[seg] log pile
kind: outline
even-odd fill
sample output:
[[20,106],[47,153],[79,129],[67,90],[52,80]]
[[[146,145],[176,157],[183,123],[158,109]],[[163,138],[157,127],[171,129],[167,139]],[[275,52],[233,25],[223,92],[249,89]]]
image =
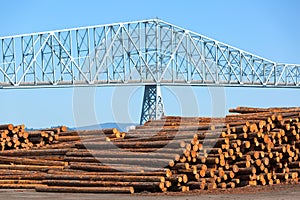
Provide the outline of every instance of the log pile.
[[15,126],[11,124],[7,124],[3,125],[0,125],[0,134],[1,150],[11,149],[28,148],[32,147],[32,143],[30,143],[28,139],[28,135],[25,131],[25,129],[24,125]]
[[[125,153],[107,149],[109,147],[112,140],[122,139],[125,135],[115,129],[105,129],[103,130],[77,131],[57,131],[58,137],[51,144],[41,145],[38,143],[30,149],[17,149],[5,150],[0,152],[0,188],[29,189],[34,189],[41,192],[81,192],[104,193],[131,193],[141,191],[160,191],[158,186],[164,177],[165,171],[163,168],[155,172],[145,172],[141,168],[133,168],[133,163],[138,163],[141,159],[141,157],[136,158],[136,154],[127,153],[127,157],[131,163],[127,164],[124,160],[118,161]],[[85,147],[85,141],[88,145],[92,140],[94,144],[94,151]],[[49,129],[30,133],[35,136],[41,136],[35,133],[53,131]],[[98,149],[99,144],[102,149]]]
[[[215,118],[209,131],[199,131],[195,133],[191,143],[186,145],[184,153],[171,169],[165,175],[170,179],[172,184],[165,185],[162,191],[186,191],[194,189],[201,189],[232,188],[245,186],[268,185],[283,183],[291,183],[298,182],[298,178],[300,170],[299,147],[300,149],[300,124],[299,120],[300,108],[277,108],[263,109],[255,108],[239,107],[229,111],[239,113],[227,115],[223,120]],[[203,118],[194,119],[189,119],[177,117],[166,117],[164,120],[168,126],[173,126],[183,122],[183,124],[201,124],[201,126],[206,126]],[[152,128],[163,121],[152,121],[145,125]],[[172,181],[176,177],[177,181]]]
[[56,128],[34,131],[27,131],[25,130],[25,126],[23,125],[14,126],[13,124],[6,124],[4,125],[0,125],[0,133],[1,151],[15,149],[29,149],[35,147],[39,147],[52,144],[53,143],[58,140],[58,136],[60,132],[62,132],[67,131],[67,127],[63,126]]
[[[222,118],[190,117],[178,117],[166,116],[159,120],[149,121],[142,126],[138,126],[133,130],[123,133],[114,129],[72,131],[65,128],[41,130],[29,133],[27,138],[34,144],[31,148],[5,148],[0,153],[0,188],[30,188],[42,192],[70,192],[119,193],[180,191],[234,188],[243,186],[268,185],[284,183],[297,183],[300,170],[300,108],[256,108],[238,107],[229,111],[234,113]],[[2,125],[0,130],[7,130],[7,126]],[[44,133],[49,133],[46,140]],[[48,138],[53,136],[53,140]]]

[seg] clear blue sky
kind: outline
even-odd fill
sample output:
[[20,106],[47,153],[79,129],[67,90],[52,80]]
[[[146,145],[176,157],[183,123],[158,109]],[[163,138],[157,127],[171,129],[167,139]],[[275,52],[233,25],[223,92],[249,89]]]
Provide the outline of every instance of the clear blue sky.
[[[24,1],[18,0],[2,0],[1,4],[0,19],[0,36],[10,35],[101,24],[146,19],[158,17],[163,20],[199,33],[247,51],[277,62],[296,63],[300,64],[300,53],[299,49],[300,43],[300,1],[258,0],[245,1],[237,0],[208,0],[188,0],[184,1],[166,0],[139,1],[135,0],[122,1],[72,0],[28,0]],[[300,106],[300,89],[266,89],[244,88],[225,88],[221,90],[222,98],[216,96],[211,88],[193,88],[189,90],[194,99],[187,99],[184,94],[186,90],[182,88],[162,88],[166,112],[169,115],[207,115],[217,114],[212,111],[215,107],[219,106],[226,110],[231,107],[235,107],[239,105],[264,107],[277,106]],[[0,90],[0,123],[24,124],[33,128],[54,126],[62,124],[70,126],[76,126],[73,117],[73,89],[27,89],[25,90]],[[95,112],[99,123],[118,121],[129,122],[139,122],[143,88],[125,88],[121,90],[117,88],[97,88],[95,96]],[[125,91],[132,94],[130,99],[123,102],[117,95]],[[130,119],[113,116],[120,112],[129,112]],[[190,101],[190,108],[183,105]],[[124,106],[128,101],[129,108]],[[122,109],[116,112],[115,108]]]

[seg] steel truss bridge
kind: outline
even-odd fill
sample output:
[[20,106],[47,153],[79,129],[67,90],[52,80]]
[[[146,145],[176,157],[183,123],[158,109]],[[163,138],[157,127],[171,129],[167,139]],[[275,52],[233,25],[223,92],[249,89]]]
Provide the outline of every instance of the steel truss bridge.
[[0,88],[22,88],[92,86],[113,86],[136,85],[145,86],[141,123],[151,118],[159,118],[163,113],[163,106],[159,85],[217,86],[244,86],[267,87],[290,87],[299,88],[300,82],[300,65],[279,63],[263,58],[191,31],[182,28],[158,19],[146,20],[85,27],[12,36],[0,37]]

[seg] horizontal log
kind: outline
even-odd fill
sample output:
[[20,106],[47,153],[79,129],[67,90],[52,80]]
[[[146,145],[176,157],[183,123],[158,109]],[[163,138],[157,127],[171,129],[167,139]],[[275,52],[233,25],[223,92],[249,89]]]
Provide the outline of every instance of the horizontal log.
[[[132,173],[128,172],[127,173],[119,174],[112,176],[113,173],[104,175],[100,174],[79,174],[75,173],[71,174],[48,174],[43,178],[46,180],[81,180],[100,181],[113,181],[118,182],[122,181],[127,182],[164,182],[166,177],[162,176],[153,176],[133,175],[135,174],[129,175]],[[123,175],[126,174],[128,175]]]
[[62,136],[81,136],[96,135],[102,136],[104,138],[106,137],[103,131],[101,130],[70,130],[65,132],[61,132],[57,135]]
[[43,181],[41,180],[25,180],[13,179],[15,180],[10,179],[2,180],[1,178],[0,183],[0,185],[5,184],[42,184]]
[[138,132],[139,133],[145,132],[153,134],[154,133],[158,133],[163,131],[164,132],[172,132],[189,131],[207,130],[212,130],[212,126],[210,123],[209,125],[199,126],[195,125],[191,126],[166,126],[162,128],[160,127],[150,127],[146,129],[139,129],[131,130],[127,133],[129,134],[133,134]]
[[256,168],[254,167],[251,167],[247,168],[239,168],[238,172],[237,173],[238,175],[247,174],[255,174],[256,172]]
[[65,168],[61,166],[46,166],[30,165],[10,165],[0,164],[0,169],[18,170],[31,171],[46,171],[50,169],[62,170]]
[[134,192],[134,188],[132,187],[68,187],[50,186],[38,186],[34,188],[37,190],[35,191],[42,192],[53,192],[76,193],[128,193],[133,194]]
[[55,134],[59,134],[61,132],[61,128],[59,127],[55,128],[52,128],[42,129],[38,131],[45,132],[53,132]]
[[34,149],[36,150],[30,149],[32,150],[12,150],[0,151],[0,156],[30,156],[47,155],[63,155],[70,150],[66,149]]
[[42,172],[38,173],[32,173],[30,174],[23,170],[24,173],[23,174],[19,173],[13,174],[6,174],[0,175],[1,180],[12,180],[10,179],[17,180],[44,180],[45,178],[46,173]]
[[146,158],[151,159],[149,158],[160,159],[173,159],[176,157],[180,157],[180,154],[172,153],[165,153],[160,151],[154,152],[148,152],[144,153],[140,152],[131,152],[125,151],[122,149],[115,149],[117,150],[113,150],[85,151],[75,151],[67,152],[66,155],[68,157],[87,157],[104,158],[108,158],[106,157],[113,158],[122,158],[120,159],[129,158]]
[[[219,118],[205,117],[190,117],[174,116],[164,116],[160,119],[163,121],[167,121],[165,122],[172,121],[182,121],[195,122],[193,121],[198,122],[208,122],[210,123],[212,121],[218,121],[223,120],[223,118]],[[147,125],[147,123],[151,123],[152,120],[150,120],[144,124]]]
[[68,164],[67,162],[53,161],[41,159],[32,159],[28,158],[12,157],[8,157],[0,156],[0,163],[3,164],[12,164],[10,163],[25,165],[36,165],[53,166],[67,166]]
[[[151,190],[149,191],[157,190],[159,189],[159,185],[160,181],[158,182],[144,182],[140,181],[138,182],[134,182],[135,180],[139,180],[137,176],[136,179],[132,181],[128,182],[124,181],[125,180],[119,181],[98,181],[92,180],[94,181],[86,180],[45,180],[41,182],[49,186],[61,186],[90,187],[132,187],[136,190]],[[0,183],[1,185],[1,180]]]
[[83,141],[83,143],[80,143],[76,144],[77,149],[78,148],[97,149],[107,149],[126,148],[161,148],[166,146],[168,148],[184,147],[182,145],[186,144],[183,142],[185,141],[149,141],[129,142],[125,141],[115,142],[97,141],[94,140],[94,142],[87,142]]
[[[70,142],[62,142],[54,144],[49,145],[51,144],[42,145],[41,147],[35,148],[36,149],[62,149],[73,148],[75,147],[77,143],[81,143],[82,142],[72,141]],[[34,149],[33,147],[32,149]]]
[[[137,153],[135,152],[147,153],[151,153],[171,154],[175,153],[176,154],[182,154],[185,149],[184,147],[180,147],[174,146],[176,147],[169,146],[165,146],[162,148],[147,147],[137,148],[122,148],[121,151],[129,152]],[[102,151],[102,149],[99,150],[95,149],[77,149],[81,151],[86,151],[93,152]],[[115,151],[120,151],[120,149],[112,149],[111,151],[117,150]]]
[[151,176],[164,177],[165,177],[167,171],[171,171],[169,169],[161,168],[161,169],[154,171],[144,171],[140,172],[132,171],[126,171],[106,172],[90,172],[78,170],[66,169],[62,171],[52,170],[51,169],[47,171],[47,174],[62,175],[66,175],[78,177],[83,176],[91,176],[95,178],[95,177],[100,176],[98,177],[105,176],[113,177],[126,176],[150,176],[151,179]]
[[3,189],[35,189],[37,187],[41,187],[44,185],[40,184],[0,184],[0,188]]
[[150,167],[165,167],[169,165],[170,161],[172,161],[170,157],[170,159],[165,159],[153,158],[155,159],[147,158],[141,158],[143,159],[137,158],[119,158],[99,157],[67,157],[64,159],[68,162],[78,162],[91,163],[95,163],[100,162],[106,164],[106,165],[115,164],[135,165],[140,165]]
[[41,155],[37,155],[35,156],[22,156],[22,158],[37,159],[52,161],[56,161],[65,162],[64,158],[66,157],[63,155],[44,155],[46,156]]
[[2,124],[4,125],[0,125],[0,130],[8,130],[12,131],[14,127],[13,124]]
[[[150,134],[142,134],[140,133],[132,135],[133,134],[128,133],[124,139],[119,141],[129,141],[127,142],[133,141],[137,141],[135,142],[142,141],[152,141],[171,140],[183,140],[181,139],[188,140],[192,140],[197,133],[200,133],[200,131],[179,131],[181,132],[160,132],[154,135]],[[201,131],[201,132],[205,132],[203,131]]]
[[240,106],[236,108],[233,108],[229,109],[229,112],[242,113],[240,114],[247,113],[252,113],[269,112],[273,113],[280,112],[298,112],[296,111],[300,112],[300,108],[298,107],[279,107],[267,108],[263,108],[245,107]]
[[119,171],[134,172],[154,171],[159,171],[163,168],[161,167],[152,167],[135,165],[127,165],[121,164],[123,165],[113,164],[109,164],[109,166],[98,164],[100,165],[92,164],[85,164],[73,162],[71,162],[68,167],[68,168],[73,169],[88,171],[105,172],[115,172]]

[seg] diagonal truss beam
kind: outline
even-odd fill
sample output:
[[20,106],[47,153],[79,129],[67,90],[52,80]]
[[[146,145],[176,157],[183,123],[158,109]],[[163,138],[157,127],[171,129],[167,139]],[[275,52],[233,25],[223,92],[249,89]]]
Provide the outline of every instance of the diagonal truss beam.
[[60,87],[84,85],[84,86],[119,85],[135,84],[140,85],[166,84],[179,85],[251,86],[258,87],[293,87],[298,88],[300,84],[300,65],[277,63],[188,30],[182,28],[158,19],[145,20],[69,29],[12,36],[0,37],[0,88],[42,87]]

